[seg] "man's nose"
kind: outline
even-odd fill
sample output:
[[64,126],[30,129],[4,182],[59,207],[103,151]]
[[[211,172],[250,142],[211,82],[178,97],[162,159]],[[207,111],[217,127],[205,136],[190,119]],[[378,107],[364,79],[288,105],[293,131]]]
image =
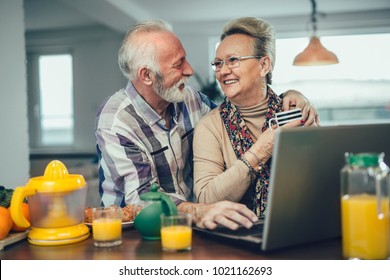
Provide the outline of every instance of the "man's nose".
[[188,61],[185,61],[185,66],[183,71],[183,75],[188,76],[192,76],[194,72],[192,67],[191,66]]

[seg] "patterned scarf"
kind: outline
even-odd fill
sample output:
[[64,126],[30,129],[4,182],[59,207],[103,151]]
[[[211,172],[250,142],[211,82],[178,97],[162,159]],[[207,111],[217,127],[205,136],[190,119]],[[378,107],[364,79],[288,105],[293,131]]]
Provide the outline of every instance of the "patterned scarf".
[[[224,101],[219,105],[220,116],[224,123],[229,139],[237,157],[237,158],[241,158],[244,153],[253,145],[253,141],[251,137],[248,129],[237,107],[233,104],[225,97]],[[262,170],[255,175],[251,183],[250,189],[254,189],[254,193],[252,201],[252,210],[259,217],[264,217],[267,201],[269,180],[270,176],[271,159],[264,166]],[[282,99],[277,96],[272,90],[271,88],[267,87],[267,92],[269,99],[268,108],[265,117],[265,122],[262,128],[263,133],[268,127],[268,120],[273,117],[276,112],[282,111]]]

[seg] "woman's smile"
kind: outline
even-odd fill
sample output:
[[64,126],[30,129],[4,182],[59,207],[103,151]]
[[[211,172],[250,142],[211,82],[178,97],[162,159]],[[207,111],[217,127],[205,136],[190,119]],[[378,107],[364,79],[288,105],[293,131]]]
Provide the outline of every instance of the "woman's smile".
[[230,85],[238,82],[240,80],[236,79],[228,79],[230,80],[225,80],[222,82],[226,85]]

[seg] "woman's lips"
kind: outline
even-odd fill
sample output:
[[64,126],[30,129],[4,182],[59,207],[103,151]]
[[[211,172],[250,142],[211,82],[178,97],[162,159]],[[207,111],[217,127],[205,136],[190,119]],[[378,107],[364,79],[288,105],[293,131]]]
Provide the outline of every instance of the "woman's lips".
[[225,80],[223,83],[226,85],[230,85],[235,83],[238,82],[238,79],[228,79],[230,80]]

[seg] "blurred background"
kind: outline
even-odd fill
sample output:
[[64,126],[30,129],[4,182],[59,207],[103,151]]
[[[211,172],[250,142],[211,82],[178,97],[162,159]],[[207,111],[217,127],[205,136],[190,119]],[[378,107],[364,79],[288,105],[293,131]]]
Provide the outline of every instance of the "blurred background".
[[265,19],[273,25],[277,36],[276,62],[272,87],[278,94],[290,89],[297,89],[307,96],[319,110],[322,125],[329,125],[386,122],[390,122],[390,0],[317,0],[315,17],[316,33],[325,48],[333,52],[339,60],[338,64],[322,66],[293,66],[293,59],[305,49],[313,32],[313,0],[245,0],[241,1],[227,0],[56,0],[0,0],[0,105],[0,185],[12,188],[27,182],[30,177],[42,175],[46,164],[53,159],[60,159],[77,172],[91,173],[96,180],[96,160],[94,131],[96,111],[104,99],[127,84],[117,65],[117,52],[124,35],[137,21],[151,19],[163,19],[171,23],[184,46],[195,74],[190,80],[190,85],[200,89],[219,103],[222,97],[209,64],[214,57],[220,34],[225,23],[232,19],[244,16],[253,16]]

